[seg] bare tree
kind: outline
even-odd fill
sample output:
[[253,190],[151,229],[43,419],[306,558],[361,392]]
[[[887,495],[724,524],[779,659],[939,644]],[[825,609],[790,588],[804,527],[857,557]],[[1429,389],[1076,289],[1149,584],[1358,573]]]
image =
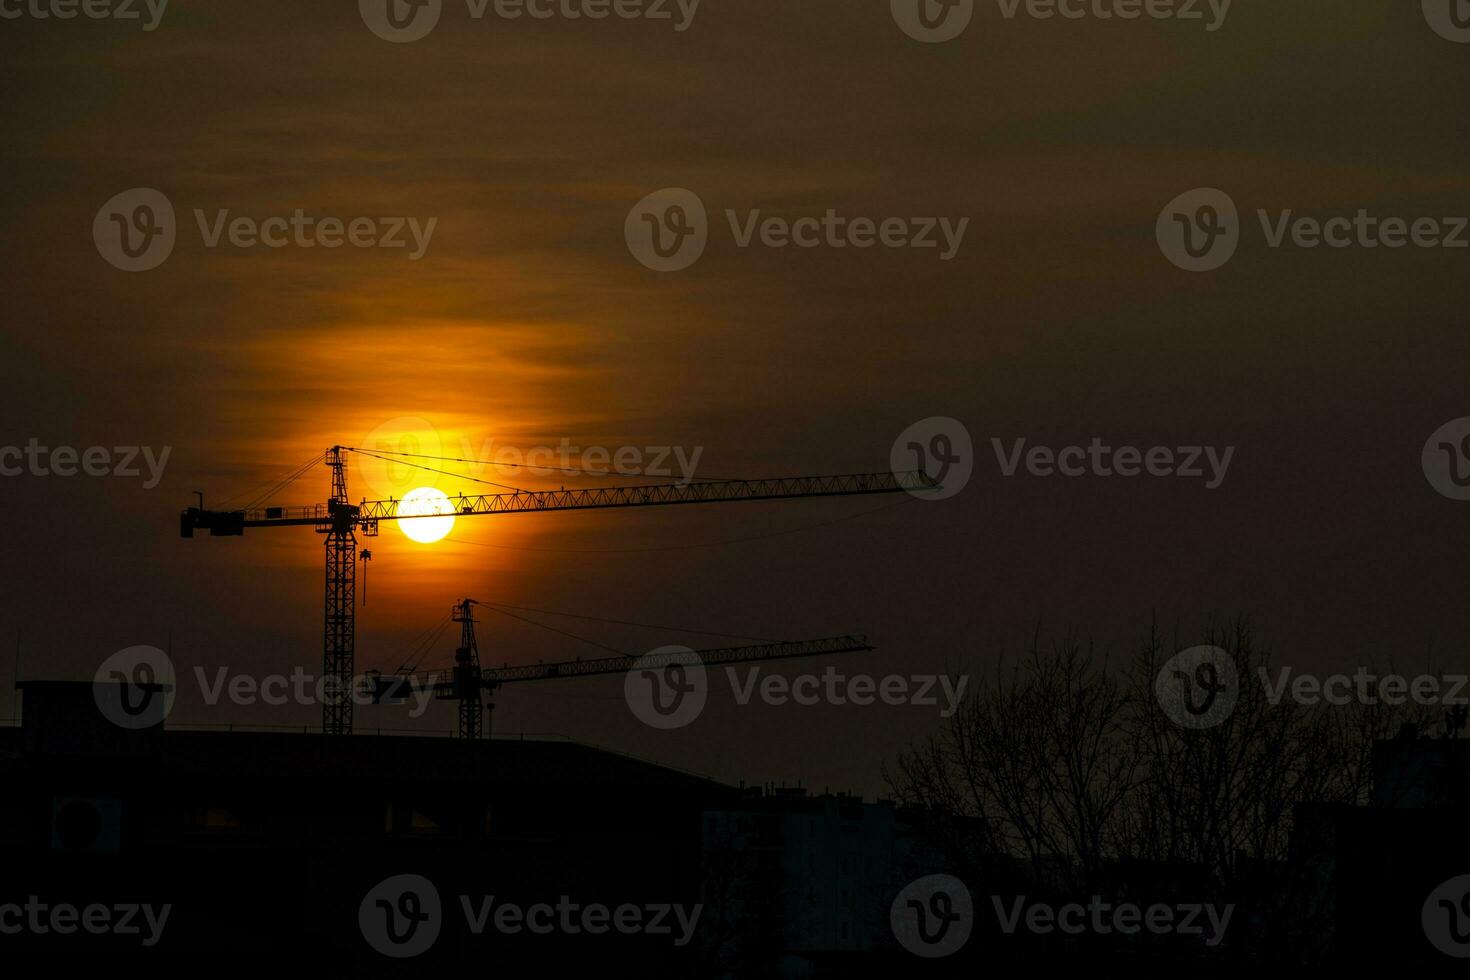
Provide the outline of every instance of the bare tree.
[[972,685],[965,702],[939,733],[899,757],[887,778],[897,801],[925,815],[936,842],[961,866],[983,871],[1019,864],[1033,883],[1065,892],[1107,886],[1191,889],[1190,901],[1231,901],[1278,938],[1315,929],[1328,906],[1305,854],[1293,851],[1291,834],[1299,808],[1312,804],[1364,805],[1370,801],[1373,744],[1401,729],[1418,734],[1433,725],[1433,714],[1420,707],[1356,698],[1347,704],[1303,703],[1272,682],[1272,659],[1258,644],[1247,621],[1208,626],[1201,639],[1235,668],[1234,707],[1213,725],[1196,729],[1175,724],[1156,695],[1156,682],[1170,657],[1184,646],[1176,636],[1168,644],[1153,626],[1131,662],[1119,669],[1105,655],[1070,636],[1044,647],[1038,634],[1018,663],[999,662],[987,684]]
[[[1095,650],[1067,637],[1043,653],[1038,642],[1012,667],[1002,660],[994,670],[994,683],[967,699],[938,736],[900,758],[890,782],[900,802],[932,817],[946,829],[941,845],[964,854],[969,863],[990,863],[1013,856],[1024,860],[1037,880],[1059,879],[1058,884],[1075,884],[1096,874],[1109,854],[1110,832],[1136,781],[1140,755],[1123,733],[1129,694],[1126,683]],[[955,847],[954,834],[967,828],[973,832],[970,848]]]

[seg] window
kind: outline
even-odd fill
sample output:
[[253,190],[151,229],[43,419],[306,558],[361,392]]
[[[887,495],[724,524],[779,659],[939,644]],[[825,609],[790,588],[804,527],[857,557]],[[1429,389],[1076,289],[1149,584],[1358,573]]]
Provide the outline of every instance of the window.
[[187,808],[184,814],[184,829],[188,834],[226,837],[262,833],[264,822],[263,816],[256,808],[231,801],[212,800]]
[[[386,804],[384,829],[386,834],[404,837],[439,837],[449,832],[451,824],[443,808],[425,803],[394,800]],[[489,815],[487,809],[486,820],[488,826]]]

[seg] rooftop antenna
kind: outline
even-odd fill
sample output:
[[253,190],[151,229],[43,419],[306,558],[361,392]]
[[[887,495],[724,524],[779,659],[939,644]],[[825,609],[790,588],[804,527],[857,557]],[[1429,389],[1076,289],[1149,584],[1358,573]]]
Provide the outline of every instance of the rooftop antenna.
[[13,673],[13,682],[10,700],[13,721],[18,721],[17,711],[18,703],[18,688],[22,647],[22,630],[18,627],[16,631],[15,654]]

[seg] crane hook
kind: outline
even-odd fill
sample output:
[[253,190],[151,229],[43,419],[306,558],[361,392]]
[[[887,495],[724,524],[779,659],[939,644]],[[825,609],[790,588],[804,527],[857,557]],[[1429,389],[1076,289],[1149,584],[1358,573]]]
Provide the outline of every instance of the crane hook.
[[372,552],[367,549],[363,549],[360,554],[360,558],[363,564],[362,573],[362,604],[365,608],[367,601],[367,563],[371,561],[372,557]]

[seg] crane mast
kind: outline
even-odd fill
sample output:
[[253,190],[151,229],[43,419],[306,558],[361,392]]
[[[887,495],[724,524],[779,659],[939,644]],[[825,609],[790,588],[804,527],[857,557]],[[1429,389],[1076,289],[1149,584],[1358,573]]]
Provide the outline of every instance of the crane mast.
[[323,679],[323,731],[329,734],[350,733],[352,726],[353,701],[352,691],[355,656],[355,626],[357,546],[355,534],[358,510],[349,503],[347,493],[346,464],[340,447],[333,447],[327,453],[327,464],[331,471],[331,493],[328,503],[330,519],[325,535],[325,578]]
[[459,733],[462,738],[476,739],[482,736],[484,706],[482,698],[483,689],[472,607],[476,604],[475,600],[465,598],[454,609],[453,620],[462,623],[460,644],[456,650],[455,665],[452,680],[455,695],[459,703]]

